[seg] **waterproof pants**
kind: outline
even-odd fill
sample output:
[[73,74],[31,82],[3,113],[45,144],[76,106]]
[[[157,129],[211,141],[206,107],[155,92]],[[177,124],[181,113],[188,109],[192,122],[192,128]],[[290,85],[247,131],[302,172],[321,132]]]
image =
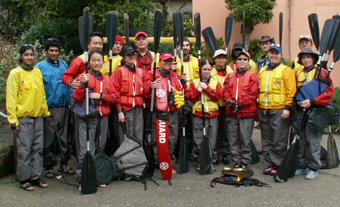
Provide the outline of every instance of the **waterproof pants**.
[[[76,145],[80,148],[77,149],[78,153],[77,157],[76,172],[75,177],[76,179],[80,184],[81,180],[81,176],[83,164],[83,161],[87,152],[87,128],[86,119],[81,119],[83,118],[78,117],[79,125],[79,143]],[[94,117],[90,117],[89,120],[89,138],[90,142],[89,145],[91,156],[94,158],[96,150],[96,146],[95,139],[97,126],[98,122],[98,118]]]
[[219,106],[218,126],[218,132],[216,146],[215,152],[214,155],[216,160],[218,158],[218,154],[226,155],[228,154],[230,155],[231,154],[229,141],[228,135],[229,137],[228,128],[228,124],[229,124],[226,119],[227,118],[226,111],[225,113],[226,109],[225,106]]
[[287,146],[289,130],[290,122],[290,117],[287,119],[282,119],[281,115],[284,109],[267,109],[267,110],[259,108],[258,110],[258,114],[261,131],[261,139],[264,159],[263,160],[265,165],[269,167],[269,166],[273,167],[274,166],[280,166],[281,163],[287,150]]
[[[198,160],[199,158],[200,146],[203,140],[203,117],[193,116],[192,120],[193,124],[193,135],[194,139],[193,156],[195,160]],[[205,118],[205,122],[206,134],[210,144],[212,153],[215,149],[217,136],[218,128],[218,117],[213,117],[211,118]]]
[[100,128],[101,132],[101,136],[97,139],[96,140],[96,146],[98,147],[97,151],[98,150],[104,151],[107,140],[108,127],[109,121],[108,116],[104,116],[106,117],[101,117],[101,124]]
[[[170,155],[172,166],[176,163],[176,158],[174,154],[175,149],[177,144],[178,138],[179,121],[178,116],[179,110],[175,112],[169,113],[168,128],[168,141],[169,139],[168,145],[168,149],[170,153]],[[155,157],[154,158],[157,165],[158,163],[158,158],[157,153],[158,147],[156,137],[156,116],[157,112],[153,112],[153,119],[152,130],[151,145],[154,151],[154,153]]]
[[19,129],[15,135],[15,139],[17,148],[17,178],[19,181],[34,180],[39,179],[41,175],[43,167],[43,148],[44,144],[43,127],[44,122],[43,117],[24,117],[18,119],[19,125]]
[[[61,107],[56,107],[50,108],[48,109],[50,113],[51,118],[52,120],[50,124],[56,128],[61,142],[62,154],[62,165],[67,165],[68,161],[71,157],[70,153],[68,150],[69,143],[68,142],[68,135],[69,115],[69,110],[68,106],[65,106]],[[46,169],[50,168],[51,170],[52,168],[50,161],[51,162],[53,157],[53,153],[47,149],[45,149],[44,152],[44,164]]]
[[[301,142],[299,156],[299,165],[298,167],[302,169],[308,168],[313,170],[316,171],[321,168],[321,160],[320,162],[321,154],[321,139],[322,141],[323,132],[317,132],[312,129],[308,123],[308,121],[306,121],[305,125],[302,129],[302,133],[300,137]],[[298,118],[301,122],[302,110],[298,110]]]
[[[144,125],[143,112],[143,107],[141,106],[139,106],[123,113],[125,113],[125,119],[129,121],[129,127],[127,130],[129,131],[129,135],[137,138],[142,141],[143,139],[143,129]],[[119,146],[124,140],[124,134],[121,126],[119,123],[119,126],[115,126],[117,129],[118,127],[119,139]]]
[[[183,123],[185,127],[185,136],[187,140],[188,150],[189,148],[189,153],[190,153],[193,147],[193,134],[192,111],[192,105],[194,104],[187,99],[185,99],[184,104],[184,120],[181,120],[183,113],[182,109],[183,110],[182,106],[178,111],[179,119],[180,123],[181,121],[185,122]],[[183,133],[181,130],[180,133]],[[181,122],[180,125],[182,124]]]
[[254,117],[246,118],[238,118],[234,116],[227,115],[228,129],[230,148],[232,159],[234,165],[239,164],[243,164],[247,165],[251,164],[252,160],[251,156],[252,154],[250,143],[252,135],[254,123]]

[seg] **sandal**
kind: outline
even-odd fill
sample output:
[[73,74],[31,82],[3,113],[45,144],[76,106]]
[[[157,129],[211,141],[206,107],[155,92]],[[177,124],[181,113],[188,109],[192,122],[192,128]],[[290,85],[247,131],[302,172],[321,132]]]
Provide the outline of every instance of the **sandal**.
[[26,191],[33,191],[36,189],[29,184],[31,183],[26,182],[28,183],[21,184],[20,187],[21,188],[25,190]]
[[196,170],[197,171],[199,172],[200,170],[200,165],[198,163]]
[[47,183],[40,180],[40,177],[39,179],[33,180],[31,181],[32,185],[37,186],[43,188],[47,188],[48,187]]
[[53,169],[48,169],[50,170],[46,170],[45,177],[51,179],[49,178],[54,178],[55,176],[54,171],[53,173]]
[[106,188],[106,184],[102,184],[98,183],[98,185],[97,183],[98,187],[102,188]]
[[79,185],[78,190],[80,193],[81,191],[81,185]]
[[[75,174],[75,170],[66,165],[64,165],[62,170],[64,174],[70,175]],[[58,172],[61,172],[59,168]]]

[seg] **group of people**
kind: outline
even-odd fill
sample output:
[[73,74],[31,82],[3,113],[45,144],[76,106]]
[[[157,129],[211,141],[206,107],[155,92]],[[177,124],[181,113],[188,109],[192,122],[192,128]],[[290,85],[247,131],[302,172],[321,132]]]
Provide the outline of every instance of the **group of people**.
[[[44,167],[46,171],[45,176],[52,179],[55,175],[53,169],[53,154],[43,146],[43,130],[44,122],[53,125],[58,132],[64,153],[61,159],[63,173],[74,174],[77,181],[81,182],[83,160],[87,151],[86,138],[86,122],[83,115],[85,110],[85,89],[88,85],[90,104],[95,109],[89,120],[90,153],[93,157],[100,150],[105,150],[109,128],[115,131],[114,139],[121,143],[125,137],[119,124],[128,120],[129,134],[145,142],[147,133],[151,127],[151,141],[155,156],[155,164],[158,164],[156,133],[156,113],[150,114],[152,91],[165,81],[167,94],[172,93],[185,99],[180,98],[173,104],[167,103],[168,121],[168,148],[173,166],[178,156],[176,152],[180,123],[185,127],[186,137],[189,144],[189,150],[197,164],[196,170],[200,171],[199,157],[200,145],[203,139],[203,129],[202,109],[205,113],[206,134],[209,140],[214,164],[218,165],[221,157],[223,164],[229,164],[228,155],[231,155],[233,166],[239,168],[245,168],[252,163],[250,144],[255,120],[258,120],[261,130],[261,138],[264,164],[268,167],[262,173],[272,175],[276,174],[286,152],[291,121],[291,109],[294,95],[298,87],[312,80],[314,76],[318,55],[312,51],[313,41],[309,35],[300,36],[299,44],[301,49],[292,69],[284,64],[281,46],[268,36],[263,36],[260,41],[264,54],[255,63],[251,58],[250,52],[246,52],[242,43],[235,43],[232,52],[232,62],[228,66],[226,51],[220,48],[213,55],[214,64],[206,59],[201,61],[201,69],[198,59],[190,54],[191,47],[188,38],[183,39],[183,68],[181,67],[180,56],[174,57],[170,53],[156,54],[148,50],[148,35],[142,31],[135,34],[136,50],[129,46],[124,46],[123,38],[117,34],[113,49],[112,63],[107,55],[103,55],[103,38],[101,32],[94,32],[90,34],[88,46],[88,73],[85,73],[85,53],[74,58],[69,66],[62,60],[58,58],[61,46],[60,42],[54,38],[46,39],[45,46],[46,60],[40,62],[34,66],[34,48],[30,45],[23,45],[20,49],[20,66],[10,71],[7,82],[6,104],[9,122],[14,133],[17,150],[17,177],[22,188],[28,191],[34,190],[33,184],[46,189],[47,184],[40,179]],[[296,174],[307,174],[306,179],[314,179],[320,167],[320,143],[322,134],[312,131],[307,124],[303,131],[299,165]],[[320,96],[297,103],[298,112],[315,105],[328,105],[334,92],[332,84]],[[68,148],[68,129],[69,117],[74,114],[74,134],[77,162],[74,170],[67,165],[71,157]],[[326,70],[322,70],[321,79],[326,77]],[[162,110],[154,104],[154,111]],[[98,187],[106,187],[105,183],[99,183]],[[156,61],[155,75],[152,65]],[[113,114],[113,120],[109,121],[109,114]],[[184,106],[184,114],[180,111]],[[152,126],[148,125],[152,118]],[[177,172],[172,168],[172,174]],[[181,48],[178,43],[177,50]],[[200,81],[200,69],[202,76]]]

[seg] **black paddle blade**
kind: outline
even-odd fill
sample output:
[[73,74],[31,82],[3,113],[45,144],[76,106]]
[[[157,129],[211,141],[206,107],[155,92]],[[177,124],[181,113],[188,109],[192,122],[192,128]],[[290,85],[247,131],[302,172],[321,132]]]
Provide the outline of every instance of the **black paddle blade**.
[[[178,22],[177,17],[177,13],[173,13],[173,36],[174,46],[174,50],[176,51],[177,43],[177,39],[178,37],[177,38],[178,34],[177,36],[178,27],[177,20]],[[175,53],[174,56],[176,56]]]
[[242,32],[242,41],[245,49],[245,25],[246,24],[245,20],[246,22],[245,17],[245,12],[243,12],[243,17]]
[[[147,142],[145,145],[144,149],[146,157],[146,158],[148,161],[148,165],[147,169],[145,173],[145,177],[149,178],[153,176],[154,172],[155,164],[154,156],[154,152],[150,142]],[[149,134],[146,136],[151,136],[151,134]]]
[[161,31],[162,25],[162,21],[163,15],[161,11],[159,10],[158,9],[155,13],[154,30],[154,39],[155,53],[157,53],[160,41]]
[[340,29],[339,24],[339,20],[335,19],[333,20],[335,20],[331,36],[330,35],[330,40],[327,48],[329,51],[329,53],[333,50],[335,45],[334,46],[334,41],[335,43],[336,39],[338,36]]
[[[296,142],[292,144],[286,153],[282,162],[277,172],[277,174],[275,177],[277,182],[287,182],[288,178],[290,178],[293,170],[295,174],[295,172],[296,168],[295,163],[298,158],[298,152],[299,154],[298,147],[299,142]],[[295,166],[295,170],[294,168]]]
[[336,46],[334,49],[333,56],[333,63],[337,62],[340,58],[340,34],[339,34],[336,39],[334,43]]
[[256,164],[260,162],[260,158],[257,150],[255,145],[251,139],[250,144],[250,145],[252,152],[251,159],[252,157],[252,164]]
[[183,20],[183,16],[182,12],[178,11],[180,12],[177,12],[178,28],[178,36],[181,49],[182,51],[183,47],[184,31]]
[[[201,23],[200,14],[198,11],[196,14],[195,12],[194,18],[195,34],[196,39],[196,43],[198,50],[199,52],[200,50],[201,48]],[[199,53],[199,57],[200,56],[200,52]]]
[[282,41],[283,27],[283,14],[284,13],[280,12],[279,17],[279,42],[282,48]]
[[333,28],[334,25],[336,20],[332,19],[327,19],[325,23],[323,29],[321,37],[320,46],[320,55],[324,55],[322,54],[326,53],[328,45],[329,45],[330,39],[332,34]]
[[340,164],[338,151],[336,143],[333,135],[330,130],[327,142],[327,150],[328,154],[327,158],[328,162],[328,166],[330,169],[335,168],[337,168],[339,165]]
[[212,162],[212,158],[211,149],[209,141],[207,137],[203,137],[199,154],[200,173],[200,175],[202,175],[212,174],[212,167],[213,169]]
[[183,127],[179,132],[180,147],[179,154],[179,174],[183,174],[184,173],[189,172],[189,152],[186,137],[183,136]]
[[118,12],[114,11],[111,11],[107,13],[106,18],[106,28],[108,44],[109,50],[112,50],[113,45],[114,45],[117,33],[118,23]]
[[234,17],[230,16],[226,18],[225,33],[225,38],[226,50],[227,50],[231,37],[233,25],[233,18]]
[[206,44],[207,45],[209,50],[212,55],[214,55],[214,54],[218,47],[217,46],[217,42],[213,31],[211,27],[209,27],[205,28],[202,32],[202,34]]
[[97,181],[96,170],[94,160],[90,152],[88,150],[83,161],[82,171],[81,178],[81,192],[84,194],[92,194],[97,192]]
[[318,17],[316,13],[313,13],[308,16],[309,25],[311,33],[313,40],[314,43],[316,48],[317,48],[318,51],[319,49],[320,35],[319,28]]
[[89,40],[89,35],[92,31],[92,27],[93,21],[91,16],[89,16],[89,9],[90,8],[86,7],[83,12],[84,16],[79,17],[78,22],[78,26],[79,38],[81,46],[84,51],[88,51],[87,47]]
[[129,15],[126,13],[124,13],[124,23],[125,39],[126,39],[125,42],[127,43],[125,43],[128,47],[129,45]]

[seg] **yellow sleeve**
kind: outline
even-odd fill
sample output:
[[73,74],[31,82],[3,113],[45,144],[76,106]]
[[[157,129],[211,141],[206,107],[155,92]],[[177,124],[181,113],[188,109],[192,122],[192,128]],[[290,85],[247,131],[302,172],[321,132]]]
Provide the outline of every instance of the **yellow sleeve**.
[[[157,53],[157,57],[155,58],[157,58],[156,63],[156,68],[160,67],[159,64],[159,59],[160,55],[161,54]],[[155,57],[155,53],[154,52],[150,52],[152,56],[153,60]]]
[[226,75],[227,75],[233,72],[233,71],[229,65],[225,67],[228,69],[226,69],[227,73]]
[[293,70],[289,67],[287,67],[284,72],[283,77],[284,84],[285,88],[285,105],[291,107],[293,104],[293,98],[296,92],[296,83],[295,74]]
[[14,68],[10,73],[7,80],[6,87],[6,106],[8,117],[8,121],[10,124],[14,124],[18,125],[17,112],[17,104],[18,90],[19,84],[18,86],[19,81],[18,78],[19,78],[17,73],[16,72]]
[[256,74],[258,73],[257,68],[257,66],[255,62],[251,59],[250,59],[249,64],[250,66],[250,70]]

